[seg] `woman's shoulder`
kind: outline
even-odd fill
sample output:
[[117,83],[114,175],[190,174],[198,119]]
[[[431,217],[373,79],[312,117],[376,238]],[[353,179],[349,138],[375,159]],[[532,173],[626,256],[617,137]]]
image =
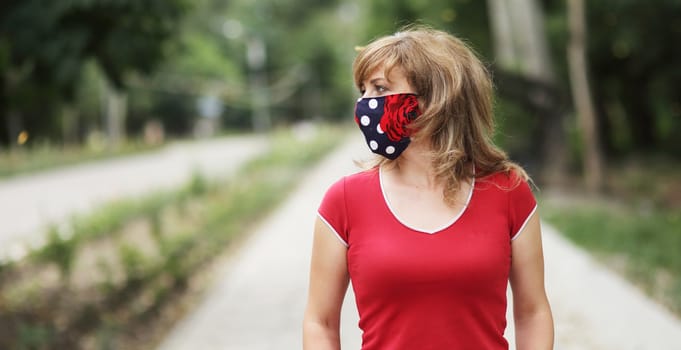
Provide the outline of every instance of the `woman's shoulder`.
[[379,172],[377,167],[373,167],[375,168],[364,169],[357,171],[356,172],[346,176],[349,180],[354,181],[360,181],[377,177]]
[[371,184],[378,179],[378,172],[377,168],[370,168],[372,169],[361,170],[351,174],[344,176],[342,180],[345,186],[350,188],[354,188],[366,186]]
[[372,185],[378,178],[378,171],[373,168],[372,169],[362,170],[344,176],[336,180],[330,187],[332,189],[341,190],[345,192],[349,190],[352,191],[361,191]]
[[521,185],[527,184],[529,180],[525,172],[521,169],[511,169],[509,170],[498,171],[476,178],[476,183],[480,183],[481,185],[488,184],[495,185],[493,186],[503,190],[511,190]]

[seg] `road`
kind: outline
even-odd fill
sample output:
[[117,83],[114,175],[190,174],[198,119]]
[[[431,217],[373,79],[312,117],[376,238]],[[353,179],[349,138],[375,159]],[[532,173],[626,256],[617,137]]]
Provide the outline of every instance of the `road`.
[[[216,282],[199,306],[177,325],[157,350],[215,349],[234,350],[301,349],[301,325],[307,290],[312,228],[317,207],[326,188],[342,175],[357,171],[351,160],[366,157],[364,142],[355,136],[308,173],[289,200],[260,225],[235,255],[219,268],[215,278]],[[647,298],[639,291],[621,278],[599,264],[587,254],[567,241],[551,226],[543,223],[547,292],[553,309],[556,327],[556,350],[644,350],[681,349],[681,321],[664,309]],[[345,301],[342,319],[342,349],[359,349],[361,343],[353,297],[350,292]],[[510,320],[507,339],[513,339],[513,328]],[[511,340],[511,349],[516,349]],[[512,320],[511,311],[507,319]]]
[[155,190],[174,188],[187,182],[196,170],[209,178],[227,175],[253,156],[266,150],[269,144],[264,136],[234,136],[194,142],[179,142],[170,144],[160,150],[139,155],[95,162],[3,180],[0,180],[0,252],[0,258],[18,259],[25,254],[27,246],[41,245],[46,226],[50,224],[64,225],[74,214],[86,213],[104,203],[119,199],[140,196]]

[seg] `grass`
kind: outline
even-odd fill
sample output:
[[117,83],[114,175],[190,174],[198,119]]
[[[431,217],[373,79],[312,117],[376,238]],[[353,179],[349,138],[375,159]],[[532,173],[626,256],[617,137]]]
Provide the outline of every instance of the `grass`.
[[122,145],[116,150],[109,150],[103,147],[71,146],[67,147],[57,146],[47,144],[43,145],[38,145],[28,148],[22,147],[12,150],[0,149],[0,178],[8,178],[13,176],[73,165],[98,160],[130,155],[145,152],[152,151],[157,149],[161,146],[155,145],[145,145],[144,143],[136,141],[128,141]]
[[676,314],[681,315],[681,211],[666,207],[634,206],[629,203],[607,204],[596,202],[566,204],[548,200],[542,202],[544,218],[556,226],[560,231],[577,244],[592,252],[609,266],[622,273],[651,296],[665,305]]
[[650,296],[681,317],[681,180],[681,163],[676,159],[659,155],[641,155],[611,160],[606,173],[604,196],[599,198],[580,196],[579,191],[571,190],[569,196],[543,196],[542,203],[544,217],[575,243],[591,252],[605,264],[626,277]]
[[[336,128],[323,128],[311,137],[302,138],[286,130],[272,134],[272,150],[252,160],[227,181],[212,182],[197,174],[184,186],[175,190],[153,193],[140,199],[121,201],[107,205],[87,216],[75,218],[67,234],[53,227],[45,246],[29,254],[25,259],[5,266],[0,276],[0,348],[77,348],[96,341],[98,348],[145,348],[134,344],[149,336],[138,330],[150,327],[163,311],[174,307],[175,302],[198,272],[209,262],[224,251],[237,238],[280,203],[295,186],[308,167],[325,155],[339,140]],[[49,283],[49,276],[59,275],[58,283]]]
[[[0,148],[0,179],[13,177],[19,175],[54,169],[93,161],[133,155],[157,150],[173,142],[191,142],[191,139],[167,139],[161,144],[149,144],[138,138],[130,138],[114,149],[109,149],[106,144],[106,140],[98,133],[94,133],[85,144],[67,146],[52,144],[46,141],[17,146],[13,149]],[[244,134],[242,131],[227,129],[220,132],[217,136],[222,137]]]

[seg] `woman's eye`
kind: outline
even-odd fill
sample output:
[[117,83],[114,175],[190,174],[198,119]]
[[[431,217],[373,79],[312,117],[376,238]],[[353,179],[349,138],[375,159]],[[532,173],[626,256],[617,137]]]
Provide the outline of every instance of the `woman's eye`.
[[377,85],[376,87],[376,91],[380,93],[387,91],[385,90],[387,89],[383,86]]

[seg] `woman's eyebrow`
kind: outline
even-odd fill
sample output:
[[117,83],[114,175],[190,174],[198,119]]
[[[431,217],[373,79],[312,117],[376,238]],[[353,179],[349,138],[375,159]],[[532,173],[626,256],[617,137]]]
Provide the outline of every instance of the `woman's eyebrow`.
[[378,78],[374,78],[370,80],[369,84],[375,84],[380,81],[385,81],[386,79],[382,77],[376,77]]

